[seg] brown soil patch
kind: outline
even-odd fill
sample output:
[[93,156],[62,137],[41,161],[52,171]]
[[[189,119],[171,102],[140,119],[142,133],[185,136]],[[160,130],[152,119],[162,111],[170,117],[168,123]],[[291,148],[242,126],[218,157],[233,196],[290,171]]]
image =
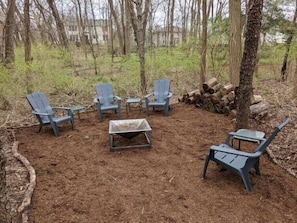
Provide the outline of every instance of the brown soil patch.
[[[60,127],[61,136],[56,139],[51,128],[46,126],[41,133],[37,133],[38,126],[29,127],[16,130],[16,139],[20,142],[19,151],[29,160],[36,171],[37,177],[37,184],[29,211],[29,222],[36,223],[71,222],[76,223],[109,222],[294,222],[296,217],[297,197],[296,179],[284,169],[273,163],[266,153],[261,158],[260,168],[263,173],[260,177],[251,172],[252,192],[247,192],[240,177],[228,171],[221,171],[220,167],[212,163],[208,166],[207,179],[202,180],[201,175],[205,158],[212,144],[219,144],[225,141],[227,133],[233,130],[232,120],[228,117],[211,113],[183,104],[173,104],[168,117],[164,117],[163,112],[154,112],[148,117],[136,110],[132,111],[128,117],[124,111],[124,118],[146,118],[152,129],[152,148],[136,148],[113,152],[109,152],[109,137],[108,133],[109,121],[118,117],[113,113],[106,113],[102,122],[98,120],[96,112],[90,112],[90,120],[82,113],[80,121],[75,116],[76,128],[73,132],[68,123]],[[283,143],[282,137],[283,131],[272,144],[278,145]],[[243,143],[241,149],[250,148],[255,145]],[[269,135],[273,128],[265,128],[265,132]],[[290,129],[294,126],[290,122],[286,129]]]

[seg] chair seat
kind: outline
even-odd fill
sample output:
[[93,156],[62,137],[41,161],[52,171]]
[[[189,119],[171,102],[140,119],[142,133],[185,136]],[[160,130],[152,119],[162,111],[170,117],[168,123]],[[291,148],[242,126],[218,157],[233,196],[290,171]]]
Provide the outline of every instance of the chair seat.
[[227,167],[228,166],[232,168],[233,169],[240,169],[244,167],[246,162],[248,159],[248,157],[241,156],[232,154],[230,154],[223,152],[215,152],[214,159],[216,159],[221,165],[224,164],[228,164],[223,166]]
[[166,104],[166,102],[152,102],[148,104],[150,105],[148,106],[152,107],[156,106],[160,106],[164,107]]
[[70,116],[65,116],[63,117],[57,118],[53,118],[53,121],[59,124],[70,120],[73,118]]
[[101,106],[101,110],[117,110],[118,108],[118,106],[116,105],[110,105],[108,106]]

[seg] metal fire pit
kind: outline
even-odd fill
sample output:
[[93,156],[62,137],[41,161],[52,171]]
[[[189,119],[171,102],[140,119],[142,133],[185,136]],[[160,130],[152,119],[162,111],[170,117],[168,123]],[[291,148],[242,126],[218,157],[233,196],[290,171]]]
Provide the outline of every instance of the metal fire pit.
[[[127,119],[125,120],[111,120],[109,123],[109,127],[110,147],[110,151],[112,151],[126,148],[145,147],[150,147],[150,149],[152,144],[151,139],[151,134],[152,130],[149,124],[146,119]],[[139,135],[139,134],[143,134],[145,137],[145,143],[143,144],[124,146],[115,146],[114,143],[115,136],[118,135],[125,138],[130,140]]]

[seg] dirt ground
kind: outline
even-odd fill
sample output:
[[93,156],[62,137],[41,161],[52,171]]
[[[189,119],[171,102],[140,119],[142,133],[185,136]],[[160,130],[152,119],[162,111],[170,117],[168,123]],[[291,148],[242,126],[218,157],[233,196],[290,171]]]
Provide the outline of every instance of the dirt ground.
[[[75,116],[76,129],[72,131],[69,122],[60,127],[60,137],[56,139],[50,127],[44,127],[41,133],[37,133],[38,126],[17,129],[15,133],[16,139],[19,143],[18,151],[27,158],[36,171],[37,183],[29,210],[29,223],[53,223],[130,222],[242,222],[296,222],[297,193],[296,178],[287,171],[274,163],[267,153],[261,157],[260,165],[261,177],[251,173],[252,192],[247,192],[240,177],[228,171],[222,171],[220,167],[210,162],[205,181],[201,178],[205,157],[208,153],[211,145],[223,143],[228,132],[234,130],[232,118],[212,113],[182,103],[172,104],[168,117],[163,116],[163,112],[153,112],[147,117],[144,112],[139,113],[136,107],[130,112],[128,117],[123,107],[123,119],[137,118],[146,118],[152,129],[152,148],[132,148],[114,152],[109,151],[109,121],[118,118],[113,112],[107,112],[104,116],[104,120],[100,122],[95,111],[89,113],[89,120],[86,114],[81,114],[81,119]],[[286,129],[279,134],[270,147],[286,143],[283,139],[294,126],[292,122],[287,125]],[[274,126],[257,125],[253,127],[265,131],[268,136],[279,123],[277,119]],[[118,145],[124,145],[143,140],[140,135],[130,140],[123,138],[117,140]],[[253,148],[254,144],[242,143],[242,150],[249,150]]]

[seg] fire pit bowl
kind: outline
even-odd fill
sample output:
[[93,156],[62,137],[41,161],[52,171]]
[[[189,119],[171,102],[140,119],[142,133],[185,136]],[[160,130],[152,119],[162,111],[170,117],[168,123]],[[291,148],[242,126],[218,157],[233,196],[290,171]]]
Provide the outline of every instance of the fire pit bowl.
[[152,130],[149,124],[146,119],[128,119],[124,120],[110,120],[109,124],[110,146],[112,150],[120,148],[127,148],[132,146],[129,146],[114,147],[113,143],[115,134],[125,138],[130,139],[134,138],[135,137],[140,134],[144,134],[146,138],[147,142],[147,144],[139,145],[137,145],[137,147],[147,146],[151,147],[151,132]]
[[133,138],[142,132],[149,131],[151,131],[151,129],[146,119],[128,119],[126,120],[120,120],[110,121],[109,129],[109,133],[112,134],[116,134],[126,138],[131,139]]

